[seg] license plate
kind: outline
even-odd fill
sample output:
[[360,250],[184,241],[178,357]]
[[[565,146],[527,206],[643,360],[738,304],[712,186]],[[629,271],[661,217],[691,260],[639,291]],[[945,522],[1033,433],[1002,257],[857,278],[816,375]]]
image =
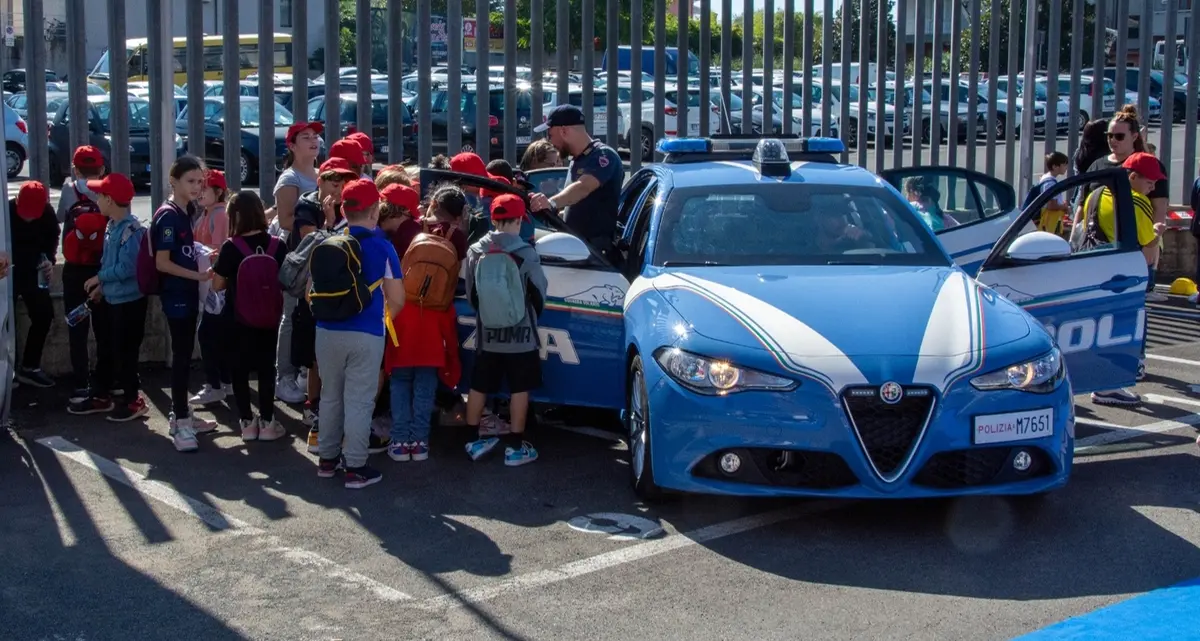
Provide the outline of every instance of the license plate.
[[532,141],[530,136],[517,136],[516,139],[517,144],[528,144]]
[[1053,408],[975,416],[973,428],[973,443],[978,444],[990,444],[1029,440],[1048,436],[1053,433]]
[[690,135],[695,136],[699,134],[699,123],[689,123],[688,130]]
[[380,152],[386,154],[389,150],[389,146],[385,145],[381,147]]

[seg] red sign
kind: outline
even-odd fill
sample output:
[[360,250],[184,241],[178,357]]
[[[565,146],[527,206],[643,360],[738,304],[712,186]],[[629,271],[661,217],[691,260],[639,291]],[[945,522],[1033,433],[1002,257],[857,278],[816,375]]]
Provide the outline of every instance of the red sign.
[[[476,47],[477,31],[477,22],[475,18],[463,18],[463,41],[462,45],[464,51],[474,51]],[[504,37],[502,25],[489,24],[489,51],[501,53],[504,51]]]

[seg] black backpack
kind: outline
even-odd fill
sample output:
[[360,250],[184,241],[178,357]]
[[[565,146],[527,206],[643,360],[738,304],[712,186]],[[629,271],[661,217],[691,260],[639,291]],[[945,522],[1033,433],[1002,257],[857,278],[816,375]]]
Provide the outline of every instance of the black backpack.
[[1095,197],[1085,196],[1084,205],[1084,231],[1073,244],[1072,251],[1077,252],[1087,251],[1112,242],[1098,225],[1098,211],[1105,187],[1092,192]]
[[382,278],[370,284],[364,280],[362,271],[363,253],[359,235],[351,234],[348,229],[343,233],[334,234],[322,240],[313,247],[309,264],[311,283],[308,295],[312,317],[318,321],[345,321],[358,315],[370,304],[374,291],[382,285]]

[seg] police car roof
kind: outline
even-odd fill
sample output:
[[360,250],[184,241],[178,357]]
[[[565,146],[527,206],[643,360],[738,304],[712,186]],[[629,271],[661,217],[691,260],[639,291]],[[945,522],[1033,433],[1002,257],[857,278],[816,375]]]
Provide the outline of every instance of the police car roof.
[[[725,160],[659,165],[669,171],[675,188],[711,187],[760,184],[764,181],[773,181],[778,179],[762,177],[752,160],[744,158]],[[805,160],[794,157],[791,163],[793,173],[782,182],[865,187],[877,187],[881,183],[877,176],[858,166]]]

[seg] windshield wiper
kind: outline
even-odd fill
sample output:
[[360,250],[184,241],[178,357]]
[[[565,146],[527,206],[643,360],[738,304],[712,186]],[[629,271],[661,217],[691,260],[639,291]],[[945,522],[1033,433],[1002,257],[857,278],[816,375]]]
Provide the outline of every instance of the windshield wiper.
[[724,263],[713,261],[664,261],[663,266],[666,267],[683,267],[706,266],[724,266]]

